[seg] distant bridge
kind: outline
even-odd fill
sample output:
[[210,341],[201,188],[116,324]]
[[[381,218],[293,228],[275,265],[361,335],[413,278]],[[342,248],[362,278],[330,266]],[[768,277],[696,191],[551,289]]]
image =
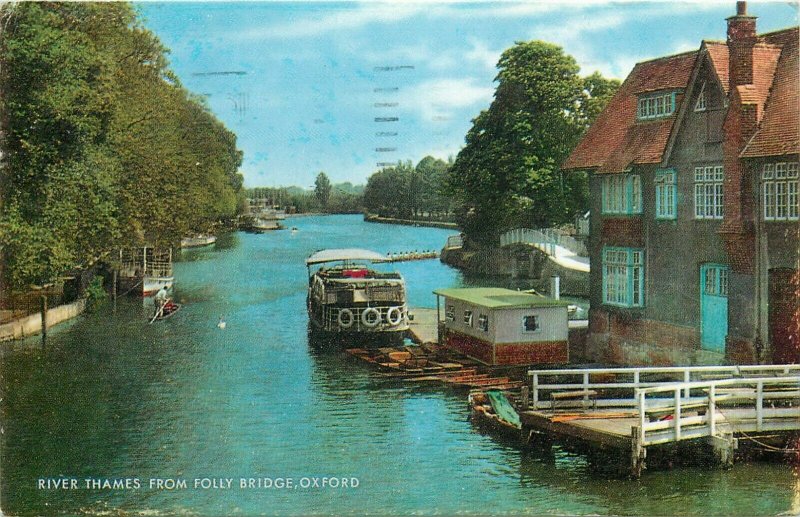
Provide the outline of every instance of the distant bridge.
[[590,262],[585,244],[569,236],[561,234],[551,229],[532,229],[522,228],[509,231],[500,236],[500,243],[501,247],[519,244],[533,246],[546,254],[548,258],[560,266],[571,270],[588,273],[590,269]]

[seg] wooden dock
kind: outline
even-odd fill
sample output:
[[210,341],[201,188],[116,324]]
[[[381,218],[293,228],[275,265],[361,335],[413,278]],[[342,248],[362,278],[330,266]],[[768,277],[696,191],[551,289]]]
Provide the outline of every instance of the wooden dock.
[[629,459],[629,474],[638,477],[646,466],[647,451],[655,447],[663,449],[688,441],[709,447],[718,465],[731,466],[739,438],[754,439],[767,434],[784,438],[800,430],[800,365],[754,365],[750,366],[544,370],[531,370],[531,386],[523,389],[518,407],[522,428],[522,440],[527,443],[536,435],[579,444],[588,449],[613,449],[618,457]]

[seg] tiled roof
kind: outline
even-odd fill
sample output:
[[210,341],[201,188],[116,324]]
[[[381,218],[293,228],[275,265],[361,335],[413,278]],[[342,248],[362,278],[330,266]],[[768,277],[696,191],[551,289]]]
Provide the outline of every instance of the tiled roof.
[[[622,172],[633,164],[660,163],[675,122],[675,116],[656,121],[636,122],[637,94],[663,89],[685,89],[699,52],[695,51],[637,64],[604,110],[563,164],[564,169],[593,169],[598,173]],[[737,95],[742,103],[756,105],[759,128],[742,153],[742,157],[778,156],[800,152],[800,62],[798,58],[798,27],[761,35],[753,49],[753,84],[737,87]],[[704,41],[703,46],[726,94],[729,89],[729,52],[726,42]],[[678,95],[676,110],[677,114],[682,96]]]
[[[698,51],[694,51],[644,62],[636,65],[620,88],[563,165],[563,169],[596,169],[600,173],[622,172],[632,164],[659,163],[664,151],[675,119],[674,115],[657,121],[637,122],[637,94],[650,91],[686,88]],[[682,98],[680,94],[676,101],[676,113]]]
[[[754,76],[756,101],[763,108],[760,112],[760,127],[741,154],[742,157],[780,156],[800,152],[800,129],[798,121],[800,120],[800,63],[798,59],[798,27],[760,36],[765,43],[756,47],[764,46],[761,54],[754,53]],[[775,45],[781,45],[783,50],[779,50]]]
[[729,56],[727,44],[725,42],[711,41],[703,41],[708,52],[708,56],[717,75],[720,81],[726,96],[729,90]]

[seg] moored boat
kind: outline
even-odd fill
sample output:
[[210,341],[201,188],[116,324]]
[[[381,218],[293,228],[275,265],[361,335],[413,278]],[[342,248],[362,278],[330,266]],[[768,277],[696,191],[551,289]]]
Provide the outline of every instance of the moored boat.
[[[314,253],[305,261],[309,271],[307,306],[312,330],[351,336],[367,336],[402,337],[409,327],[405,282],[398,272],[382,272],[374,268],[374,264],[389,261],[388,257],[372,251],[360,249],[330,249]],[[312,272],[314,266],[322,267]]]
[[213,245],[216,241],[216,236],[212,235],[199,235],[192,237],[188,237],[181,239],[180,248],[186,248],[201,247]]
[[119,253],[119,274],[120,290],[125,293],[129,293],[147,297],[154,295],[161,287],[166,286],[168,290],[173,288],[174,279],[171,248],[161,249],[148,246],[121,249]]

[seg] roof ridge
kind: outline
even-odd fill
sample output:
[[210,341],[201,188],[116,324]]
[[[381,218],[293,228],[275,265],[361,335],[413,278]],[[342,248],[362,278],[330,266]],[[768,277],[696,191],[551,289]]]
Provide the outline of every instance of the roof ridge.
[[757,34],[757,37],[760,38],[767,36],[771,36],[777,34],[785,32],[795,31],[800,30],[800,26],[791,26],[793,27],[789,27],[768,32]]

